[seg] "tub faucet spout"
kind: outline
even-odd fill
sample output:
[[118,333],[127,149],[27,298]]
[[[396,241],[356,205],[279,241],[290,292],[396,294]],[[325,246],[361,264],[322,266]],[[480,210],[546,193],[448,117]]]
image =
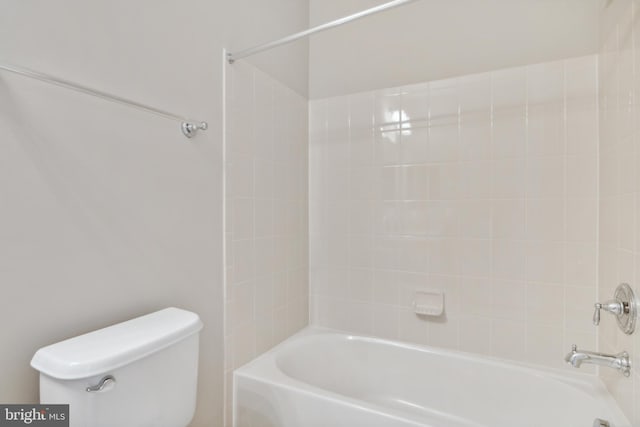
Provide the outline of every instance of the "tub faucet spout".
[[626,351],[613,355],[588,351],[578,351],[577,346],[574,344],[571,351],[565,357],[566,362],[576,368],[579,368],[583,363],[588,364],[593,364],[613,368],[618,370],[626,377],[630,376],[631,365],[629,355]]

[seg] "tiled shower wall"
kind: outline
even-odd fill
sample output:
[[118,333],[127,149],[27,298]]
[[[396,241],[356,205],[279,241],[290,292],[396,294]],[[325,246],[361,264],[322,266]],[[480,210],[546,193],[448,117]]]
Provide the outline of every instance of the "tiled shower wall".
[[[318,325],[564,368],[563,358],[573,342],[584,348],[596,348],[596,332],[591,323],[591,307],[596,297],[597,255],[597,59],[596,55],[373,92],[311,101],[310,108],[310,267],[312,319]],[[445,293],[445,315],[433,318],[414,315],[410,306],[416,289],[440,290]]]
[[226,69],[226,138],[225,145],[226,239],[225,243],[226,273],[225,335],[226,421],[230,423],[231,383],[232,371],[307,325],[309,316],[308,271],[308,103],[306,99],[245,61],[238,61]]
[[[637,283],[640,276],[640,163],[640,121],[637,103],[640,87],[640,1],[616,0],[603,8],[601,25],[600,84],[600,231],[599,239],[600,261],[599,300],[612,299],[617,284],[623,282],[629,283],[638,295],[640,288]],[[600,369],[600,375],[634,426],[640,425],[640,375],[638,371],[640,364],[640,336],[637,330],[633,336],[624,335],[618,328],[613,316],[603,313],[601,324],[598,329],[601,352],[616,353],[626,350],[632,355],[632,376],[626,379],[614,370]]]

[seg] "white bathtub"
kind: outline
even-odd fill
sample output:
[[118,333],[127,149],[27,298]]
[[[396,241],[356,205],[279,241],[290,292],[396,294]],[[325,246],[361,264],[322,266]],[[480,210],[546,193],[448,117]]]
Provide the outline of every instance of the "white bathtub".
[[463,353],[308,328],[234,372],[234,427],[381,427],[404,426],[453,427],[592,427],[595,417],[609,421],[612,427],[631,427],[600,381],[594,376],[549,371]]

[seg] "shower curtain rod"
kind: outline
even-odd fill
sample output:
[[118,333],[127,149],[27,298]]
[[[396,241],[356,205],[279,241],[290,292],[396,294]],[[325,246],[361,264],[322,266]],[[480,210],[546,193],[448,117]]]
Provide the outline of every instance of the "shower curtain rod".
[[74,83],[49,75],[6,63],[0,63],[0,69],[26,77],[31,78],[96,97],[112,102],[130,107],[157,115],[162,117],[181,122],[181,132],[188,138],[192,138],[198,130],[206,130],[208,126],[207,122],[191,120],[181,116],[171,113],[134,101]]
[[418,0],[394,0],[371,8],[309,29],[283,38],[278,40],[274,41],[233,53],[227,53],[227,61],[232,64],[237,60],[286,44],[290,43],[313,34],[340,26],[354,21],[370,15],[413,2]]

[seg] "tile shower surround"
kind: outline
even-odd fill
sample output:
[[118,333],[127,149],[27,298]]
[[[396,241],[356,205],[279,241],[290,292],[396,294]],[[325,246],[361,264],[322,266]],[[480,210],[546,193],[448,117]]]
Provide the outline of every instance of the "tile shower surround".
[[226,213],[225,248],[226,265],[225,342],[225,415],[227,426],[231,421],[231,372],[308,324],[308,192],[308,155],[307,100],[245,61],[238,61],[231,67],[227,67],[227,128],[225,172]]
[[[601,19],[601,48],[599,58],[600,134],[599,217],[599,301],[611,299],[618,283],[625,282],[631,284],[636,294],[640,294],[638,283],[640,276],[640,224],[637,219],[640,214],[640,121],[637,103],[640,87],[640,1],[618,0],[603,8]],[[633,425],[640,425],[640,371],[640,334],[638,330],[631,336],[623,334],[618,328],[614,317],[604,313],[598,330],[600,347],[602,352],[616,353],[626,350],[632,355],[632,376],[626,379],[613,370],[601,369],[599,374]]]
[[[640,48],[640,1],[622,0],[603,8],[599,55],[310,102],[309,189],[312,320],[320,325],[557,366],[571,343],[612,353],[626,349],[632,353],[634,366],[640,365],[640,340],[619,333],[612,318],[605,314],[598,330],[590,325],[592,301],[610,299],[617,282],[630,282],[637,291],[640,244],[638,218],[639,122],[637,109]],[[260,288],[250,272],[244,288],[234,275],[234,251],[255,247],[260,230],[276,218],[267,214],[265,223],[244,229],[227,222],[227,372],[305,324],[306,303],[289,295],[305,294],[304,285],[285,293],[282,280]],[[228,127],[245,128],[240,151],[227,156],[227,219],[237,214],[246,221],[257,211],[261,193],[264,204],[275,209],[278,198],[262,192],[259,159],[278,160],[273,142],[277,132],[266,123],[266,146],[245,144],[260,132],[254,121],[259,107],[272,119],[282,92],[295,95],[288,100],[305,110],[306,102],[260,72],[244,65],[234,78],[243,95],[228,86]],[[607,369],[598,372],[633,424],[640,424],[638,401],[640,374],[626,379]],[[417,317],[410,311],[411,293],[418,288],[440,289],[446,292],[446,315],[437,319]],[[257,309],[266,289],[267,312],[277,304],[264,339]],[[306,210],[289,206],[288,211],[304,217]],[[271,172],[267,172],[266,188],[272,188]],[[247,173],[256,180],[233,179]],[[239,137],[231,131],[228,143]],[[296,178],[305,181],[303,169]]]
[[[596,297],[598,160],[597,55],[590,56],[384,90],[310,101],[309,159],[310,273],[312,321],[317,325],[525,361],[566,369],[563,357],[572,342],[583,348],[596,348],[596,330],[591,324],[591,308]],[[445,315],[438,318],[417,316],[411,311],[412,291],[423,288],[445,291]],[[582,371],[594,372],[591,366]]]

